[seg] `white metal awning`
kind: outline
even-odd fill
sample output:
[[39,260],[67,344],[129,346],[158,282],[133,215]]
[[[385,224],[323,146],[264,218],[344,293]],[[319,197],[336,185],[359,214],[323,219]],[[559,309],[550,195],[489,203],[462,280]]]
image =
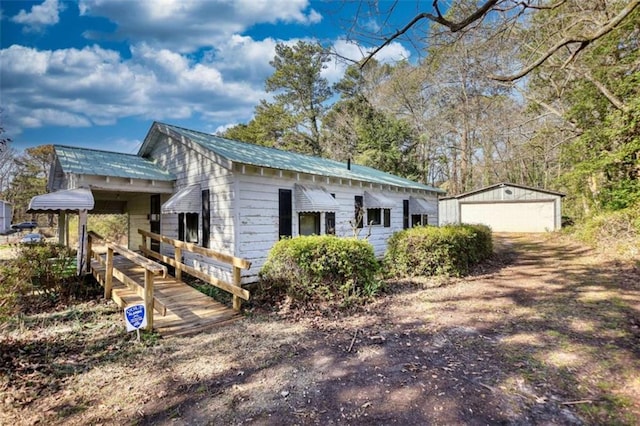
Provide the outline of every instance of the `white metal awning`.
[[438,204],[434,205],[425,199],[422,198],[410,197],[409,203],[409,207],[411,214],[416,214],[437,215],[438,211],[437,209],[437,205]]
[[295,184],[295,201],[296,211],[301,212],[334,212],[339,210],[339,205],[333,196],[323,187],[312,187],[299,184]]
[[364,193],[364,207],[369,208],[393,208],[397,206],[395,201],[381,194],[377,193],[373,193],[366,191]]
[[27,213],[52,212],[68,211],[91,210],[94,208],[94,199],[91,190],[83,188],[77,188],[75,189],[63,190],[35,196],[30,201]]
[[161,206],[161,213],[165,214],[178,213],[199,213],[201,209],[202,198],[200,185],[191,185],[184,188],[175,193],[170,199]]

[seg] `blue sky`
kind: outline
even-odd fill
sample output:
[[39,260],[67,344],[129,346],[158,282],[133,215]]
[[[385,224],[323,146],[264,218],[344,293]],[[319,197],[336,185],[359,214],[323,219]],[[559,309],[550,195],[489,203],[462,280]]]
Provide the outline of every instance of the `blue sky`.
[[[418,12],[427,10],[431,2],[399,1],[379,1],[381,11],[393,10],[391,17],[367,13],[367,2],[288,0],[85,0],[4,1],[0,1],[0,102],[2,126],[13,141],[11,146],[19,151],[32,146],[53,143],[134,153],[154,120],[212,133],[234,124],[249,121],[260,99],[270,99],[264,91],[264,81],[273,71],[269,64],[277,42],[294,43],[300,39],[319,42],[354,60],[359,60],[375,40],[364,37],[355,43],[348,40],[350,24],[357,14],[357,29],[373,34],[392,33]],[[387,61],[417,57],[411,44],[399,41],[382,50],[376,59]],[[331,83],[340,79],[346,66],[343,62],[333,62],[324,72]]]

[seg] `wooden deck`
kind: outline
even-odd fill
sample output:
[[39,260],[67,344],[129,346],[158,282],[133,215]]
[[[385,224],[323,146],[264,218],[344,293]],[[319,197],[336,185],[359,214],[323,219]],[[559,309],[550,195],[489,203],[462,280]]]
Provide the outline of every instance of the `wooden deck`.
[[[154,277],[154,310],[153,315],[154,329],[163,336],[171,336],[192,334],[237,320],[241,317],[237,312],[207,296],[172,276],[168,274],[166,278]],[[114,276],[112,298],[122,307],[132,304],[143,303],[142,298],[132,289],[123,283]],[[144,268],[135,264],[122,256],[114,256],[114,266],[140,285],[144,286]],[[93,258],[91,265],[93,275],[103,286],[105,281],[105,266]]]

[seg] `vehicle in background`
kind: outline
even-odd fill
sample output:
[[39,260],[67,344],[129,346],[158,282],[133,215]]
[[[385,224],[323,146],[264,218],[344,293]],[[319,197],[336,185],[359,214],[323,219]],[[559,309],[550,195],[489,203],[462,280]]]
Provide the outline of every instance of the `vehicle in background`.
[[35,244],[44,242],[44,238],[43,235],[36,233],[30,233],[23,237],[20,242],[26,244]]
[[37,222],[33,221],[26,221],[28,222],[23,222],[11,225],[11,228],[16,230],[20,230],[29,229],[31,230],[37,227],[39,227],[38,226]]

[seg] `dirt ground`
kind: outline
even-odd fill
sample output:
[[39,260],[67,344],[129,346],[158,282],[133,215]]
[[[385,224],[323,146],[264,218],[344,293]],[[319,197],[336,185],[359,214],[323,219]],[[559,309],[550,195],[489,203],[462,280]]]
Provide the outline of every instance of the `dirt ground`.
[[0,424],[243,424],[266,425],[299,424],[640,424],[640,264],[604,257],[559,235],[497,235],[495,258],[464,279],[417,280],[391,284],[387,294],[355,313],[334,317],[248,310],[246,318],[227,327],[190,337],[164,339],[148,334],[140,344],[124,331],[120,312],[111,302],[95,301],[60,311],[17,318],[0,328]]

